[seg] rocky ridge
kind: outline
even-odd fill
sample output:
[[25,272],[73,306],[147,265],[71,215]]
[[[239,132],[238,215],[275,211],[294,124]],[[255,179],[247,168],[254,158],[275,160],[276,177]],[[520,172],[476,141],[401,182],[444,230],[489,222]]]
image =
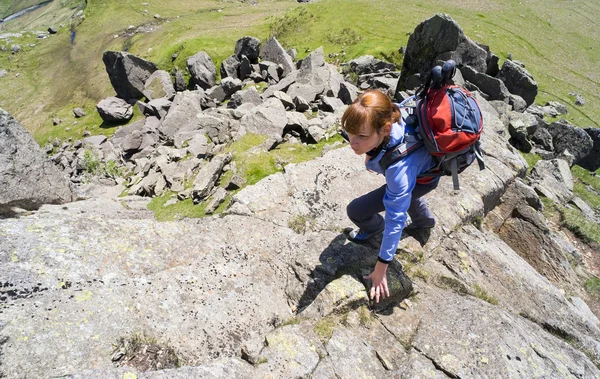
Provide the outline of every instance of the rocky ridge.
[[[332,67],[316,52],[301,62],[298,70],[265,69],[267,79],[273,81],[262,94],[249,89],[230,93],[228,105],[213,109],[223,101],[205,94],[222,92],[229,84],[175,93],[170,106],[146,105],[151,113],[144,121],[121,128],[109,141],[96,136],[82,144],[107,163],[110,157],[138,173],[125,198],[93,198],[63,205],[45,205],[32,214],[0,220],[0,372],[8,377],[598,377],[600,324],[581,297],[585,297],[578,284],[585,272],[585,255],[560,230],[553,229],[542,213],[541,194],[564,205],[574,200],[569,165],[590,153],[585,143],[552,143],[545,160],[537,163],[531,175],[525,177],[527,164],[512,145],[521,138],[516,131],[525,131],[522,139],[528,142],[538,129],[547,129],[551,138],[567,135],[568,126],[553,134],[538,114],[535,126],[518,128],[517,117],[531,118],[506,100],[489,101],[478,91],[477,96],[484,113],[483,149],[487,170],[471,167],[461,175],[461,192],[452,192],[450,181],[444,180],[427,199],[439,223],[429,236],[406,236],[401,242],[390,280],[395,297],[376,308],[367,300],[362,276],[377,257],[377,245],[360,246],[347,242],[341,230],[349,226],[344,207],[351,199],[382,184],[382,179],[364,170],[361,158],[346,148],[329,150],[322,157],[302,164],[286,165],[282,171],[237,191],[228,210],[218,216],[158,224],[138,195],[158,195],[157,188],[174,188],[166,167],[192,161],[188,170],[197,172],[192,191],[181,188],[181,196],[195,196],[200,202],[224,185],[217,179],[229,162],[221,147],[248,131],[266,133],[274,142],[265,145],[264,149],[295,137],[309,143],[335,134],[334,121],[343,106],[327,111],[326,98],[340,99],[352,84],[344,80],[336,96],[322,96],[339,87]],[[85,148],[73,152],[69,146],[53,156],[75,183],[84,169],[77,169],[78,156],[85,159]],[[388,66],[361,76],[361,89],[396,81]],[[255,39],[241,39],[230,61],[240,60],[240,65],[230,72],[242,72],[244,58],[249,62],[250,75],[259,73],[252,66],[253,53],[239,54],[245,48],[256,46]],[[302,105],[316,111],[314,124],[290,126],[291,109]],[[407,277],[415,288],[408,300],[404,291]],[[565,151],[564,146],[583,146],[581,152]],[[378,66],[371,56],[357,60]],[[274,40],[268,45],[282,54]],[[576,131],[569,138],[586,138]],[[133,356],[146,356],[145,365]],[[161,359],[170,353],[179,359]]]

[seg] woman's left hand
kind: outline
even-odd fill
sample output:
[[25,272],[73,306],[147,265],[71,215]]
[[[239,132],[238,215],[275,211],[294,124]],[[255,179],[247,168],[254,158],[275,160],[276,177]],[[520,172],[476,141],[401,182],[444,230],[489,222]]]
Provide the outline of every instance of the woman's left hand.
[[375,302],[378,303],[381,297],[383,299],[390,296],[387,283],[387,270],[388,264],[384,263],[378,261],[372,273],[364,278],[366,280],[372,280],[372,285],[370,291],[370,298],[371,300],[375,299]]

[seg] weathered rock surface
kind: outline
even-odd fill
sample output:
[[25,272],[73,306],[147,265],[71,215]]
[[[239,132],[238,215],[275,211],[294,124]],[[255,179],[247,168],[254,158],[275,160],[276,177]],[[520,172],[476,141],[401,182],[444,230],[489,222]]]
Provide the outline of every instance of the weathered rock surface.
[[[118,129],[111,138],[96,135],[74,143],[55,141],[47,146],[53,160],[76,180],[91,161],[119,163],[129,174],[126,179],[105,174],[92,180],[120,184],[102,191],[93,184],[78,187],[82,194],[102,196],[64,206],[46,205],[36,212],[0,220],[0,377],[149,378],[225,377],[242,378],[283,377],[344,378],[365,377],[600,377],[600,321],[585,302],[579,276],[588,255],[544,217],[541,194],[595,218],[594,211],[574,195],[569,165],[585,151],[562,146],[584,144],[575,128],[548,128],[532,105],[525,114],[526,99],[503,90],[496,59],[486,46],[474,46],[447,15],[438,15],[416,29],[425,52],[436,52],[426,63],[453,58],[464,68],[477,67],[465,75],[481,107],[485,125],[481,143],[487,169],[473,165],[461,174],[461,192],[454,192],[448,177],[426,198],[439,223],[430,231],[406,232],[387,274],[391,298],[376,305],[368,300],[365,278],[377,260],[378,238],[364,245],[349,244],[342,231],[351,225],[344,210],[350,200],[384,184],[383,177],[364,171],[364,162],[349,149],[328,145],[321,157],[307,163],[280,165],[281,171],[247,187],[227,144],[249,132],[269,135],[268,140],[247,152],[260,154],[284,141],[314,143],[331,136],[345,106],[358,92],[317,49],[284,75],[287,54],[272,38],[261,51],[257,38],[240,38],[220,83],[191,81],[196,90],[178,92],[172,103],[159,80],[146,87],[166,95],[139,105],[148,118]],[[218,216],[158,223],[145,208],[149,201],[134,195],[155,196],[172,191],[165,206],[190,198],[209,215],[231,196],[229,208]],[[365,56],[352,66],[362,88],[393,90],[398,73],[380,61]],[[525,180],[527,164],[515,147],[517,139],[523,145],[541,142],[549,160],[539,162]],[[261,96],[255,88],[237,91],[254,80],[270,83]],[[205,55],[196,73],[213,71]],[[126,184],[130,195],[117,198]],[[231,95],[229,105],[216,106]]]
[[17,120],[4,110],[0,109],[0,213],[9,212],[12,207],[16,207],[29,210],[34,210],[45,204],[58,204],[70,202],[73,198],[68,181],[63,174],[49,159],[32,137]]

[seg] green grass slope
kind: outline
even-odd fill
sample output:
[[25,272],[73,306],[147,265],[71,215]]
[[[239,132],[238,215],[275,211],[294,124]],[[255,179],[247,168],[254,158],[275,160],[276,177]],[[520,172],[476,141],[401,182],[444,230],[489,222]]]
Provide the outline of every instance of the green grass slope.
[[46,0],[0,0],[0,18],[4,18],[10,15],[32,6],[37,5],[44,2]]
[[[419,23],[437,13],[447,13],[463,28],[467,36],[477,42],[490,46],[491,50],[501,58],[501,63],[510,53],[513,59],[522,61],[539,84],[540,90],[536,102],[543,104],[551,100],[559,101],[569,106],[568,119],[580,127],[600,127],[600,73],[598,66],[600,59],[600,30],[599,26],[600,2],[592,0],[573,1],[515,0],[494,0],[490,1],[472,0],[417,1],[400,3],[388,0],[329,0],[312,3],[295,9],[273,24],[272,31],[284,45],[297,47],[300,53],[322,45],[328,53],[340,53],[344,50],[346,59],[366,54],[401,60],[397,51],[400,46],[406,46],[409,35]],[[583,107],[575,105],[571,92],[577,92],[584,96],[586,103]]]

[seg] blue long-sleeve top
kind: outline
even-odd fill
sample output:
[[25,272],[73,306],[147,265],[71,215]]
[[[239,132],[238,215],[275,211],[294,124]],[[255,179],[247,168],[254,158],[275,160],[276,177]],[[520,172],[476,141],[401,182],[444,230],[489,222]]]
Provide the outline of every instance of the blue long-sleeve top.
[[420,148],[406,157],[391,165],[385,170],[379,162],[387,149],[402,143],[407,139],[413,137],[406,134],[416,134],[413,125],[407,125],[402,119],[397,123],[393,123],[390,135],[390,139],[384,149],[366,163],[367,169],[385,176],[386,180],[386,190],[383,201],[385,208],[385,228],[379,254],[379,260],[388,263],[392,261],[402,234],[407,218],[407,212],[411,202],[411,193],[415,186],[418,175],[427,171],[435,165],[433,158],[424,146]]

